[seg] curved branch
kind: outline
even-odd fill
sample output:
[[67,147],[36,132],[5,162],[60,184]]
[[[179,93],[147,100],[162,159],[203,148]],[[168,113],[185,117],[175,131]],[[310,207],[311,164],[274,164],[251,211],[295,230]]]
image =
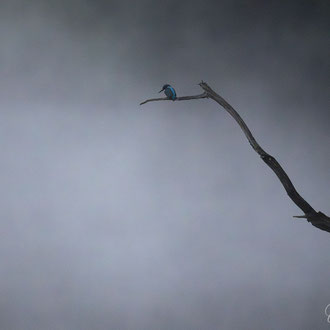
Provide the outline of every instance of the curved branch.
[[[300,196],[285,171],[273,156],[264,151],[254,138],[250,130],[239,114],[237,112],[229,103],[214,91],[211,88],[208,84],[202,81],[199,85],[204,91],[204,93],[196,96],[177,97],[177,100],[185,100],[203,98],[211,98],[225,109],[235,120],[241,128],[253,149],[259,154],[261,158],[274,172],[282,184],[288,195],[295,204],[304,212],[304,216],[295,216],[295,218],[304,218],[314,226],[325,231],[330,232],[330,218],[321,212],[316,212],[312,206]],[[141,105],[151,101],[170,100],[166,98],[160,99],[150,99],[141,103]]]

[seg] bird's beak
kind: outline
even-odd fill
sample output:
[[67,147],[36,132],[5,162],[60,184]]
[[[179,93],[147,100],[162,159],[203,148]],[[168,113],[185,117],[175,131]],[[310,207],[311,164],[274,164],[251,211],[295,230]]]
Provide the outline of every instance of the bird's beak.
[[160,93],[165,89],[163,89],[158,92]]

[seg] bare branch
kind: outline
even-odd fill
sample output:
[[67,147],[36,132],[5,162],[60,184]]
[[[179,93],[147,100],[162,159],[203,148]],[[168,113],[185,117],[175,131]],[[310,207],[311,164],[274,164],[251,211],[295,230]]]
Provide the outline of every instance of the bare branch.
[[191,96],[186,96],[178,97],[174,100],[172,100],[166,97],[167,98],[158,98],[148,99],[140,103],[140,105],[147,104],[145,103],[156,101],[182,101],[195,99],[199,99],[206,98],[208,97],[207,93],[202,93],[202,94]]
[[[199,95],[193,96],[178,97],[176,100],[185,100],[205,98],[211,98],[225,109],[235,120],[241,128],[253,149],[259,154],[261,158],[274,172],[282,184],[288,195],[291,199],[305,214],[301,216],[295,216],[295,218],[304,218],[314,226],[325,231],[330,232],[330,218],[321,212],[316,212],[309,203],[304,200],[296,190],[294,186],[285,171],[273,156],[264,151],[254,138],[250,130],[239,114],[237,112],[228,102],[215,92],[211,88],[208,84],[202,81],[199,85],[204,91],[204,93]],[[158,99],[149,99],[141,103],[141,105],[151,101],[170,100],[167,98],[160,98]]]

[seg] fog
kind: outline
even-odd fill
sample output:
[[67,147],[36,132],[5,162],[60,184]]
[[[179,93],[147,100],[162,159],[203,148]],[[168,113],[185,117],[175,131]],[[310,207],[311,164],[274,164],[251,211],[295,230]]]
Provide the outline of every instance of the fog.
[[5,1],[0,2],[0,136],[2,148],[0,163],[1,176],[0,259],[0,328],[5,330],[84,329],[138,330],[199,329],[329,329],[324,310],[330,302],[330,236],[303,220],[291,218],[302,213],[288,197],[276,176],[258,157],[233,119],[212,100],[139,104],[143,100],[157,96],[164,82],[172,84],[180,96],[202,93],[198,83],[203,79],[240,113],[263,148],[277,159],[287,172],[300,194],[317,210],[330,214],[330,143],[328,90],[329,82],[329,1],[291,1],[287,3],[252,1],[86,1]]

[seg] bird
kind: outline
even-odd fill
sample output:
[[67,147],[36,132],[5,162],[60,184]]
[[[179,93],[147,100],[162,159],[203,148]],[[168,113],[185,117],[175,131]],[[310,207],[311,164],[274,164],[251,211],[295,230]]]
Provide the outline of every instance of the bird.
[[170,99],[174,101],[177,97],[176,92],[172,86],[168,84],[165,84],[159,92],[160,94],[163,90],[165,94],[169,99]]

